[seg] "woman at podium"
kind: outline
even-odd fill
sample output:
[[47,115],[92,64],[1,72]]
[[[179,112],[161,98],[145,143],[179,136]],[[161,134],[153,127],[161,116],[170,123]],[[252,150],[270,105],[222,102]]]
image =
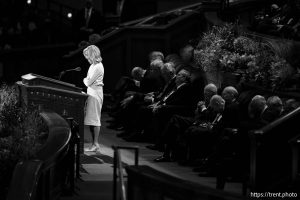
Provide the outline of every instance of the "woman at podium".
[[86,102],[85,110],[84,125],[89,126],[92,136],[92,146],[84,150],[87,151],[100,151],[100,146],[98,140],[100,132],[101,120],[101,112],[103,101],[103,87],[104,67],[103,67],[101,54],[99,48],[94,45],[91,45],[83,50],[83,54],[90,64],[86,78],[83,79],[84,84],[87,86],[87,93],[89,96]]

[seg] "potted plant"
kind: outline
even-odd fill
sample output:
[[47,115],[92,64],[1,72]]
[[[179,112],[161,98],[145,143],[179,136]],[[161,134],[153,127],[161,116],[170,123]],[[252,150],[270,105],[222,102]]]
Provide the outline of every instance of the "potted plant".
[[232,46],[235,33],[233,24],[227,24],[221,27],[215,26],[209,31],[204,33],[202,38],[199,42],[194,52],[194,57],[195,61],[203,70],[206,74],[208,82],[211,82],[220,87],[223,80],[223,76],[222,74],[223,70],[220,62],[223,56],[227,54],[232,50],[233,46]]
[[274,48],[275,45],[269,44],[265,42],[258,42],[254,40],[236,33],[235,28],[232,24],[227,24],[222,27],[214,27],[209,31],[204,34],[197,47],[194,53],[195,53],[194,57],[197,64],[205,71],[208,82],[212,82],[218,87],[229,85],[236,85],[240,80],[246,82],[251,82],[257,85],[262,86],[268,89],[277,90],[284,87],[284,83],[295,71],[287,61],[283,55],[287,55],[287,51],[283,52],[275,51],[283,48]]

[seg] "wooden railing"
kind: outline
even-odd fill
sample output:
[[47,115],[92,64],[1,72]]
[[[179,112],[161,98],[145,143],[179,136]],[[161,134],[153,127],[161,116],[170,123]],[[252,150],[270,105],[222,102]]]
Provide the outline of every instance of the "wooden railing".
[[300,107],[280,118],[260,129],[256,130],[250,132],[250,187],[251,191],[277,191],[283,188],[287,190],[289,188],[294,189],[293,183],[297,178],[299,171],[298,159],[297,157],[299,150],[298,139],[300,136],[298,125],[300,118]]
[[145,200],[149,199],[154,200],[168,199],[177,200],[199,200],[197,199],[206,200],[212,199],[225,200],[236,200],[247,199],[244,197],[239,195],[235,195],[230,193],[203,186],[189,181],[182,180],[173,176],[168,175],[164,173],[158,171],[150,167],[146,166],[130,166],[126,168],[128,176],[127,188],[128,194],[127,199],[134,200]]
[[49,130],[49,134],[46,142],[38,153],[35,159],[26,161],[21,161],[16,165],[11,182],[8,194],[7,200],[31,200],[58,199],[66,183],[68,171],[73,163],[68,162],[69,160],[68,153],[69,147],[69,143],[71,136],[71,131],[67,122],[57,114],[52,112],[42,112],[41,114],[48,126]]

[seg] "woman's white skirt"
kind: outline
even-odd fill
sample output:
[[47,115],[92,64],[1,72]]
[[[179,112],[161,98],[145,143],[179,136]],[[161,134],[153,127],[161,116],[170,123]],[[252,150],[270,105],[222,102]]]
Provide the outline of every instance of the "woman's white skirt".
[[96,126],[101,126],[101,111],[103,103],[103,87],[101,86],[97,86],[92,88],[88,87],[87,92],[87,93],[89,96],[86,101],[85,110],[84,126],[85,125]]

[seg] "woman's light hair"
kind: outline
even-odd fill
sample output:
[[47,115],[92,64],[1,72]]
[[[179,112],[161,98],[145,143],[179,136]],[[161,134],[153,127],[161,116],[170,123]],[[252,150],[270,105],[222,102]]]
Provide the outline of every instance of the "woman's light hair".
[[98,63],[102,61],[101,53],[98,47],[94,45],[91,45],[87,47],[83,50],[83,54],[87,60],[90,60],[88,61],[94,64]]

